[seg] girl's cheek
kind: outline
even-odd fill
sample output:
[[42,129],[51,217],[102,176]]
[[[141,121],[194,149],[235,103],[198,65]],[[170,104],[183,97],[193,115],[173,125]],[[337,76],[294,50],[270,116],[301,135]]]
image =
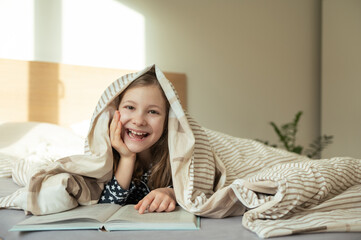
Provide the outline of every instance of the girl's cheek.
[[128,114],[124,111],[120,111],[120,120],[123,125],[127,120],[128,118],[129,120],[129,118]]

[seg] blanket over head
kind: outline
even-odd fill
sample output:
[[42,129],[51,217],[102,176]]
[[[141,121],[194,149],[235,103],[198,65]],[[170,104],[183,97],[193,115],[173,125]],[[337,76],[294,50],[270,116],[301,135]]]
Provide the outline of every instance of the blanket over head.
[[118,96],[135,79],[154,68],[158,80],[171,106],[168,121],[168,142],[173,184],[178,204],[195,215],[217,218],[243,214],[243,225],[264,238],[304,232],[327,231],[361,231],[361,160],[349,158],[338,158],[319,160],[311,160],[305,157],[282,150],[266,146],[256,141],[234,137],[207,129],[201,126],[183,111],[181,104],[174,88],[157,66],[150,66],[142,71],[121,77],[111,84],[104,92],[95,108],[85,146],[85,154],[63,158],[29,172],[18,172],[14,174],[25,174],[28,181],[25,187],[11,195],[0,199],[0,207],[16,207],[37,215],[52,213],[70,209],[79,205],[96,204],[106,182],[112,177],[113,155],[108,133],[108,126],[119,103]]

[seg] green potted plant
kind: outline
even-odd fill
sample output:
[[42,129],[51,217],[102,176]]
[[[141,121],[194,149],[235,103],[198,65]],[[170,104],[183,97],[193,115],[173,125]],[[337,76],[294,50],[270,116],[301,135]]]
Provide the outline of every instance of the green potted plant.
[[[286,150],[299,154],[303,154],[309,157],[314,159],[319,158],[321,153],[328,145],[332,143],[333,139],[333,135],[323,135],[318,137],[311,143],[307,149],[300,145],[296,145],[296,135],[298,131],[298,125],[303,112],[299,110],[296,114],[292,122],[284,124],[279,127],[273,122],[270,122],[270,124],[273,128],[278,137],[280,142]],[[267,145],[274,147],[279,147],[275,144],[271,144],[267,141],[260,140],[256,139],[259,141]]]

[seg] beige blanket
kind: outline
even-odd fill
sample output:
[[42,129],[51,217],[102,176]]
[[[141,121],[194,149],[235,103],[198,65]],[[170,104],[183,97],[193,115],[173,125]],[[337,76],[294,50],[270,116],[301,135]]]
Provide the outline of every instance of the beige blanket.
[[[203,128],[184,112],[174,89],[159,68],[155,67],[157,77],[171,105],[168,124],[169,148],[174,188],[178,204],[197,215],[216,218],[244,214],[243,225],[263,238],[304,232],[327,231],[361,231],[361,160],[349,158],[336,158],[325,160],[310,160],[305,157],[267,146],[252,140],[237,138]],[[0,207],[16,207],[37,215],[63,211],[81,205],[96,204],[104,184],[112,176],[112,153],[108,135],[108,124],[118,104],[116,97],[135,79],[149,70],[152,66],[138,73],[126,75],[112,83],[104,92],[95,109],[85,147],[85,155],[67,157],[37,169],[31,173],[17,173],[28,175],[29,180],[26,186],[10,196],[0,199]]]

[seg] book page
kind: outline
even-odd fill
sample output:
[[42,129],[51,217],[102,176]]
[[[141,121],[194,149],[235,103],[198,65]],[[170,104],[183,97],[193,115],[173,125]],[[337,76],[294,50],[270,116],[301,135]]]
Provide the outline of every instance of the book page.
[[196,217],[192,214],[182,209],[181,207],[177,206],[175,210],[171,212],[166,212],[156,213],[158,212],[149,213],[147,212],[143,214],[139,214],[137,210],[134,209],[134,205],[126,205],[117,211],[113,216],[109,218],[107,222],[116,221],[123,221],[143,223],[183,223],[196,222]]
[[33,216],[25,220],[17,225],[40,224],[47,223],[51,223],[69,220],[80,219],[86,219],[93,220],[104,223],[112,214],[118,210],[122,206],[115,204],[94,204],[96,205],[83,206],[79,206],[76,208],[63,212],[53,214],[38,216]]

